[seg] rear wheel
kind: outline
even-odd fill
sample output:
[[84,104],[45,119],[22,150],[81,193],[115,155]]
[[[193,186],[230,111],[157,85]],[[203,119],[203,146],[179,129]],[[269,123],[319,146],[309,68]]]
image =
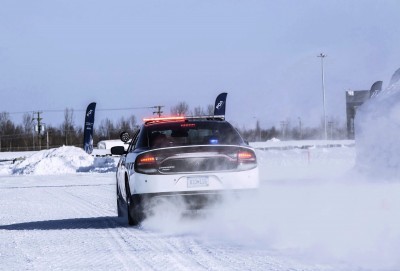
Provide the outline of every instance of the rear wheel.
[[141,197],[137,195],[132,196],[130,192],[129,185],[128,181],[126,179],[126,200],[127,206],[128,224],[134,226],[139,225],[144,219],[145,218],[142,204]]
[[121,192],[120,193],[119,188],[117,184],[117,209],[118,217],[122,217],[123,215],[123,209],[122,205],[123,207]]

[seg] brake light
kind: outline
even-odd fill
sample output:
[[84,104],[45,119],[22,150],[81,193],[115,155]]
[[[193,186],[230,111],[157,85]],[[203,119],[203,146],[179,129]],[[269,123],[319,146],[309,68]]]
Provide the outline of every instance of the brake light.
[[181,127],[188,128],[192,128],[196,127],[196,124],[192,123],[184,123],[180,125]]
[[146,174],[153,174],[157,173],[158,167],[157,159],[156,156],[150,153],[144,153],[146,154],[139,155],[136,159],[134,166],[136,172]]
[[238,169],[241,170],[249,170],[255,168],[257,165],[256,157],[254,152],[250,150],[239,150],[237,154]]
[[255,156],[253,152],[247,151],[239,151],[238,154],[238,160],[241,161],[248,161],[255,160]]
[[139,164],[151,164],[156,162],[156,158],[155,157],[150,155],[145,155],[147,156],[139,157],[139,158],[137,162]]

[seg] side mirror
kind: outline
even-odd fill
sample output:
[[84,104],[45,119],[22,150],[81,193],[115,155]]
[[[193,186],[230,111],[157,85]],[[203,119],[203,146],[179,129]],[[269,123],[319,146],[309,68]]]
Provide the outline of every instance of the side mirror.
[[121,155],[126,154],[125,148],[122,146],[115,146],[111,148],[111,154],[114,155]]
[[131,138],[129,133],[125,131],[121,133],[120,136],[121,141],[124,141],[122,142],[127,143]]

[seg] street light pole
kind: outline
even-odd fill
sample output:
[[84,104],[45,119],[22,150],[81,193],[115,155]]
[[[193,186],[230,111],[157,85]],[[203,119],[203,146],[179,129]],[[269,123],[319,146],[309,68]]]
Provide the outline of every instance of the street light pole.
[[302,122],[300,117],[298,117],[299,123],[299,139],[302,140]]
[[324,74],[324,59],[327,55],[320,53],[320,55],[316,56],[321,58],[321,62],[322,78],[322,83],[323,101],[323,112],[324,130],[324,139],[327,140],[327,126],[326,117],[325,100],[325,91]]
[[257,117],[255,116],[252,118],[256,119],[256,123],[255,134],[254,136],[256,141],[257,134],[256,134],[258,131],[259,140],[261,143],[261,129],[259,121]]

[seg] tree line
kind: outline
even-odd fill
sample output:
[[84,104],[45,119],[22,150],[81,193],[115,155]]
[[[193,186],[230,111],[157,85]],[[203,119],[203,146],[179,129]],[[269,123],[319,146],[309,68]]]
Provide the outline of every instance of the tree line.
[[[24,113],[22,119],[22,123],[17,124],[12,121],[8,112],[0,112],[0,151],[27,151],[44,149],[49,148],[54,148],[66,145],[81,147],[83,146],[83,126],[74,124],[74,110],[70,108],[66,108],[64,112],[64,118],[62,124],[58,126],[48,125],[39,127],[37,119],[30,113]],[[101,120],[98,125],[94,127],[93,139],[95,144],[101,140],[118,139],[121,131],[127,131],[132,133],[137,127],[136,117],[133,115],[126,117],[122,117],[116,121],[111,120],[107,118]]]
[[[0,112],[0,151],[28,151],[59,147],[65,145],[70,145],[79,147],[83,147],[83,127],[74,123],[74,110],[67,107],[64,111],[64,118],[62,124],[58,126],[47,125],[46,127],[38,127],[38,120],[30,113],[24,113],[22,117],[22,123],[17,124],[12,121],[8,112]],[[265,129],[261,128],[258,120],[255,128],[236,127],[246,141],[252,142],[257,141],[265,141],[274,138],[278,138],[282,140],[293,140],[316,139],[322,138],[322,126],[318,127],[302,127],[301,122],[296,125],[291,125],[290,120],[282,121],[280,127],[272,127]],[[102,119],[94,129],[93,139],[95,145],[102,140],[118,139],[121,132],[126,131],[132,134],[138,127],[137,118],[133,115],[122,117],[118,120],[114,121],[108,118]],[[191,110],[186,102],[180,102],[176,105],[170,108],[171,115],[190,115],[194,116],[209,115],[213,115],[214,106],[210,105],[205,108],[198,106]],[[330,120],[328,127],[328,139],[344,139],[346,136],[346,130],[344,125],[340,125],[339,121]]]

